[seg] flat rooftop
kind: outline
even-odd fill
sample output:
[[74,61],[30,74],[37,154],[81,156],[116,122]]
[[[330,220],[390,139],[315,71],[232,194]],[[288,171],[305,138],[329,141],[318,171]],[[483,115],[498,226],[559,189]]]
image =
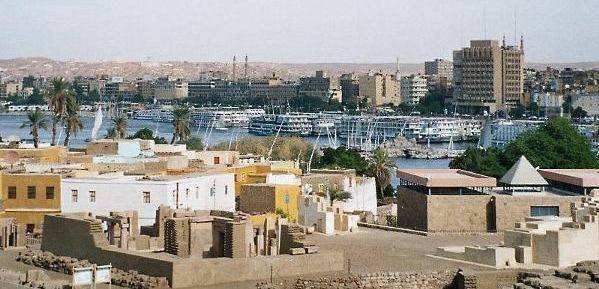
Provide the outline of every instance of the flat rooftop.
[[436,187],[440,188],[457,187],[495,187],[497,183],[495,178],[463,170],[455,169],[402,169],[397,171],[397,178],[422,186],[432,188]]
[[545,179],[559,182],[581,187],[599,187],[599,169],[540,169],[539,172]]

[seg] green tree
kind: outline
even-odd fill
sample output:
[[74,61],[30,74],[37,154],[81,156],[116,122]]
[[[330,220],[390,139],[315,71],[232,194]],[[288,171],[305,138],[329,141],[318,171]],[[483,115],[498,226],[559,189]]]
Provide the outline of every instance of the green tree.
[[525,107],[520,104],[519,104],[515,107],[514,107],[509,110],[509,116],[513,118],[521,118],[524,116],[525,112]]
[[154,136],[152,130],[146,127],[144,127],[136,132],[136,133],[126,138],[131,139],[153,140],[157,144],[165,144],[167,143],[165,138],[163,137],[158,136]]
[[79,112],[80,108],[75,99],[70,96],[67,106],[66,116],[64,118],[64,122],[66,129],[65,133],[64,146],[68,147],[69,145],[71,134],[76,136],[78,132],[84,128]]
[[500,178],[519,157],[523,155],[535,166],[542,168],[569,169],[584,168],[599,168],[599,158],[591,151],[589,140],[582,136],[569,120],[562,118],[553,118],[536,129],[523,133],[515,140],[507,144],[505,150],[494,148],[485,149],[471,148],[467,149],[464,154],[454,159],[450,164],[450,168],[462,169],[494,177]]
[[507,145],[505,151],[505,160],[510,164],[514,162],[522,155],[526,156],[529,161],[534,165],[543,168],[595,168],[599,167],[599,161],[595,153],[592,152],[589,140],[580,134],[576,127],[567,119],[563,118],[553,118],[538,128],[521,134],[518,138]]
[[70,94],[68,90],[69,84],[62,78],[56,77],[51,80],[51,86],[49,90],[47,95],[47,99],[48,105],[52,114],[52,135],[51,144],[52,146],[56,145],[57,126],[62,120],[66,112],[67,100]]
[[499,178],[504,175],[508,168],[504,153],[500,149],[494,148],[483,149],[479,148],[468,148],[463,154],[453,159],[450,163],[449,168],[466,170],[497,178]]
[[192,136],[188,138],[186,142],[187,149],[192,150],[203,150],[204,148],[204,144],[202,138],[201,138],[197,136]]
[[22,82],[23,89],[24,88],[32,88],[34,87],[35,77],[31,75],[30,75],[23,77]]
[[330,188],[328,192],[330,203],[332,207],[335,201],[344,202],[347,200],[352,198],[351,194],[349,192],[342,190],[338,188]]
[[32,94],[28,97],[28,101],[27,102],[32,105],[41,105],[46,103],[39,89],[35,88],[33,88]]
[[320,168],[338,168],[355,169],[358,175],[367,175],[369,172],[369,164],[367,160],[360,155],[358,151],[354,149],[350,149],[343,147],[339,147],[335,149],[328,147],[322,149],[323,154],[317,162],[315,162],[315,167]]
[[71,91],[73,91],[76,100],[80,103],[81,103],[85,102],[87,97],[84,91],[83,87],[76,82],[73,82],[71,86]]
[[97,89],[92,89],[94,90],[89,91],[87,97],[88,102],[92,103],[101,101],[101,97],[100,94]]
[[108,137],[119,139],[125,138],[127,134],[127,127],[128,125],[126,117],[124,115],[120,115],[113,119],[113,125],[111,129],[109,129],[108,133]]
[[579,119],[587,117],[588,115],[587,111],[580,107],[577,107],[572,111],[571,116],[572,118],[576,118]]
[[184,143],[190,135],[190,128],[191,124],[190,117],[190,110],[186,107],[178,107],[173,110],[173,136],[170,143],[174,144],[176,139],[178,138],[180,143]]
[[45,114],[41,110],[37,109],[27,113],[27,119],[19,128],[24,128],[28,127],[30,130],[30,135],[32,135],[35,149],[39,147],[39,129],[48,130],[48,120]]
[[376,149],[373,153],[372,159],[369,168],[369,175],[375,177],[376,186],[378,199],[382,199],[384,196],[384,190],[390,185],[391,179],[391,175],[389,169],[392,165],[388,156],[387,152],[383,149]]

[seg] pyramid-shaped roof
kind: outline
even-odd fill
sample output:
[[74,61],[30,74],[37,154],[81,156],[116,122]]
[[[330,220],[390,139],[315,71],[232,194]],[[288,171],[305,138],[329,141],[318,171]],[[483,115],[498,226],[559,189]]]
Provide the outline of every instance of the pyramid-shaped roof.
[[547,181],[543,178],[526,158],[525,156],[521,156],[518,160],[506,173],[500,180],[501,183],[514,186],[539,186],[548,185]]

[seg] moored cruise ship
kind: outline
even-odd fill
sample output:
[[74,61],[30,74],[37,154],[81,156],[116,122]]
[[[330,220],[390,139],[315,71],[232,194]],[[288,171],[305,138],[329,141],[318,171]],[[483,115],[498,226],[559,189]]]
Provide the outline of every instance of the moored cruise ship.
[[344,144],[349,147],[353,147],[368,150],[374,149],[386,140],[395,138],[400,135],[408,139],[413,139],[419,142],[469,141],[479,139],[481,128],[481,121],[473,119],[464,119],[440,117],[387,116],[344,116],[339,123],[338,132],[339,136]]
[[312,132],[312,121],[315,117],[315,114],[293,113],[287,113],[289,114],[265,115],[260,117],[252,118],[248,129],[250,133],[258,135],[270,135],[278,133],[282,135],[299,136],[309,136]]
[[237,107],[224,107],[220,108],[216,107],[214,108],[206,108],[194,109],[192,112],[192,118],[197,125],[204,126],[215,125],[228,128],[233,127],[241,127],[246,128],[248,127],[250,118],[260,116],[265,114],[264,109],[241,109]]

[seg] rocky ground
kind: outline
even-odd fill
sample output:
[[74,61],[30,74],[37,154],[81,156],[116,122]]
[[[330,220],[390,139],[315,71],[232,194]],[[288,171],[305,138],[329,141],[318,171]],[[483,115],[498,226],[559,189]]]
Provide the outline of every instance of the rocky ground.
[[300,278],[296,280],[272,283],[268,282],[257,283],[256,288],[261,289],[326,289],[330,288],[337,289],[387,288],[388,289],[438,289],[443,288],[450,284],[455,272],[446,271],[440,272],[419,273],[415,272],[391,272],[341,276],[337,275],[310,279]]

